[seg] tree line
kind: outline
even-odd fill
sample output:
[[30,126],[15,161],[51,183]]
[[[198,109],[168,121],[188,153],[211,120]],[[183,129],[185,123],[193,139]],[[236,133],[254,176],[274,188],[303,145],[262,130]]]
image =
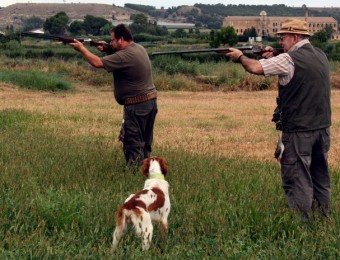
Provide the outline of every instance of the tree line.
[[[129,4],[125,4],[125,7],[144,13],[153,17],[156,19],[161,18],[166,18],[174,21],[178,20],[178,17],[185,17],[185,22],[194,23],[196,27],[200,28],[217,29],[221,29],[224,17],[229,16],[259,16],[260,12],[264,11],[271,16],[284,16],[291,17],[304,16],[306,5],[302,5],[301,7],[289,7],[283,4],[271,5],[247,5],[241,4],[237,5],[231,4],[226,5],[222,4],[195,4],[190,11],[182,11],[181,6],[173,7],[165,9],[164,8],[156,9],[155,7],[147,5]],[[309,8],[308,12],[310,16],[323,17],[327,17],[331,16],[337,20],[340,25],[340,13],[339,8],[333,8],[329,9],[319,8],[321,9]]]
[[[211,29],[210,32],[201,32],[199,28],[192,28],[188,30],[180,29],[171,32],[164,26],[157,25],[157,21],[150,21],[146,14],[141,12],[130,16],[132,22],[129,26],[134,36],[135,42],[166,42],[170,44],[173,42],[190,44],[201,43],[208,43],[212,48],[216,48],[220,46],[233,46],[241,42],[247,42],[250,37],[257,37],[257,33],[255,28],[250,28],[244,31],[242,35],[237,35],[233,27],[226,27],[219,29]],[[48,18],[44,21],[38,17],[34,16],[23,19],[23,31],[29,31],[38,28],[43,28],[45,33],[61,35],[88,36],[109,36],[112,26],[111,22],[101,17],[97,17],[90,15],[85,15],[84,19],[72,21],[65,12],[60,12],[55,15]],[[338,44],[332,45],[328,44],[328,40],[331,39],[333,28],[327,25],[323,30],[314,34],[311,38],[312,43],[334,57],[338,60],[340,54],[336,54],[335,50],[339,50]],[[5,35],[0,35],[0,43],[4,43],[13,40],[20,40],[19,33],[13,31],[13,28],[8,28],[8,33]],[[272,43],[277,42],[277,38],[268,36],[265,40]]]

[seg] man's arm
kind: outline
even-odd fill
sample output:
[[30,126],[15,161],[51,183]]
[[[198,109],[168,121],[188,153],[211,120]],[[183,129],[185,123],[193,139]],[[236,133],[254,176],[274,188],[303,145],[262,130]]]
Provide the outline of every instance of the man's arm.
[[233,62],[241,63],[245,70],[253,74],[260,75],[264,75],[264,72],[261,63],[257,60],[246,57],[240,50],[233,48],[229,48],[230,52],[225,54],[229,57],[230,57]]
[[89,51],[82,43],[75,39],[74,42],[69,44],[76,50],[81,53],[86,60],[93,66],[97,68],[103,68],[104,66],[103,62],[102,62],[101,58],[94,54]]

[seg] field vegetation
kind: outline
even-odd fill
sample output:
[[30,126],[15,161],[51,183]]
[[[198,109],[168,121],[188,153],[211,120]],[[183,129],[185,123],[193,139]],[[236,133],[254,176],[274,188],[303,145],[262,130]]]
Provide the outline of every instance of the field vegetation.
[[[152,248],[142,253],[140,242],[131,229],[120,245],[118,251],[113,254],[110,245],[115,224],[114,219],[118,206],[131,194],[141,189],[145,181],[139,170],[126,169],[120,145],[117,140],[121,123],[122,109],[113,99],[110,74],[90,68],[80,57],[59,58],[55,53],[71,53],[72,49],[66,45],[48,49],[40,48],[36,52],[48,51],[53,54],[47,58],[2,55],[0,61],[0,246],[0,259],[43,258],[116,259],[227,259],[231,258],[244,259],[338,259],[340,255],[339,247],[340,219],[340,171],[338,155],[340,151],[340,92],[336,89],[339,64],[332,61],[332,144],[329,156],[332,182],[332,216],[328,219],[316,219],[308,224],[288,208],[281,186],[279,165],[273,157],[277,136],[271,117],[275,107],[276,79],[251,76],[236,64],[208,57],[204,63],[193,57],[166,57],[152,58],[155,83],[159,91],[159,111],[156,122],[153,155],[166,157],[169,165],[170,196],[172,207],[169,219],[170,230],[167,239],[163,240],[156,225]],[[47,75],[55,81],[43,91],[34,80]],[[20,85],[17,79],[35,73],[33,78],[26,78],[27,86]],[[70,89],[56,88],[60,82],[68,82]],[[25,54],[28,50],[17,48],[17,52]]]

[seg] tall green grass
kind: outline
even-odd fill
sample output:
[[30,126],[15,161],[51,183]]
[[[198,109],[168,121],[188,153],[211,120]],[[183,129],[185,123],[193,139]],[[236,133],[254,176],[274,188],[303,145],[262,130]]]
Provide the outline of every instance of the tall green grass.
[[24,44],[20,44],[16,41],[12,41],[0,45],[1,55],[11,58],[20,59],[20,58],[41,59],[48,59],[54,57],[65,60],[80,59],[83,57],[79,52],[77,52],[71,47],[67,45],[58,44],[54,44],[48,41],[43,41],[37,40],[39,41],[34,41],[29,45]]
[[153,153],[167,158],[170,171],[168,177],[172,207],[169,219],[170,228],[168,237],[164,242],[156,225],[152,248],[148,252],[142,252],[140,242],[131,229],[123,240],[114,256],[110,252],[111,237],[115,226],[114,215],[119,205],[131,194],[141,189],[144,183],[144,177],[138,172],[126,170],[123,157],[119,147],[112,140],[116,139],[116,132],[111,138],[88,134],[77,136],[67,134],[67,129],[63,130],[64,135],[59,135],[57,127],[49,128],[49,123],[55,119],[44,114],[34,113],[21,110],[2,110],[0,114],[0,169],[1,173],[0,192],[0,259],[7,259],[61,259],[70,258],[93,259],[140,259],[141,257],[151,259],[227,259],[336,259],[340,257],[339,250],[340,169],[332,169],[333,207],[333,217],[328,220],[316,220],[310,224],[305,223],[287,207],[280,180],[278,165],[248,160],[244,158],[216,158],[211,154],[195,155],[166,147],[155,147]]
[[71,89],[71,85],[66,81],[61,79],[61,75],[54,73],[49,73],[41,71],[18,71],[9,70],[5,71],[0,71],[0,81],[16,85],[22,88],[32,89],[37,90],[48,90],[52,91],[61,90],[67,90]]
[[[153,70],[154,81],[158,90],[175,90],[194,91],[211,90],[215,91],[256,90],[274,89],[278,86],[276,77],[266,77],[253,75],[246,73],[243,67],[227,60],[224,54],[200,54],[194,55],[168,55],[151,57],[151,61]],[[93,68],[87,63],[83,57],[69,46],[33,46],[27,47],[18,45],[17,49],[11,48],[0,54],[0,70],[5,71],[16,71],[20,70],[19,74],[14,74],[15,82],[21,81],[26,82],[27,76],[22,71],[26,71],[30,77],[31,71],[41,72],[44,77],[59,79],[61,74],[66,82],[84,83],[96,87],[106,87],[111,88],[112,84],[112,75],[102,69],[98,70]],[[339,61],[330,62],[332,74],[340,70]],[[332,83],[334,88],[339,88],[338,83],[335,79]],[[179,45],[175,48],[185,49],[187,46]],[[95,47],[90,50],[96,52]],[[148,51],[155,50],[151,47]],[[24,51],[26,54],[19,54]]]

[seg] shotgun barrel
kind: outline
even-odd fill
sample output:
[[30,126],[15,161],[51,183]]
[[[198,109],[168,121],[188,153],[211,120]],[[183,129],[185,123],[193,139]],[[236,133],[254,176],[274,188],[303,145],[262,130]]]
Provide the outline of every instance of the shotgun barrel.
[[74,39],[75,39],[83,43],[87,43],[91,46],[97,47],[98,46],[103,46],[104,50],[107,54],[111,54],[114,52],[112,46],[110,45],[111,44],[94,41],[90,38],[86,39],[82,38],[75,38],[57,35],[48,34],[40,33],[26,32],[22,32],[20,33],[21,37],[28,37],[44,39],[52,40],[61,42],[65,44],[74,43]]
[[[151,55],[154,56],[158,55],[179,54],[201,53],[209,52],[224,53],[228,53],[230,48],[209,48],[207,49],[200,49],[182,50],[170,51],[152,52]],[[232,47],[234,48],[243,51],[249,51],[253,53],[254,54],[258,55],[268,52],[261,47],[259,46],[242,46],[240,47]],[[283,49],[279,48],[277,48],[273,50],[273,52],[274,56],[279,55],[277,54],[283,53]]]
[[[65,44],[69,43],[73,43],[75,38],[63,36],[48,34],[39,33],[27,32],[21,32],[20,36],[21,35],[23,37],[28,37],[46,39],[53,40],[62,42]],[[76,38],[78,41],[83,42],[91,42],[92,40],[90,39]]]

